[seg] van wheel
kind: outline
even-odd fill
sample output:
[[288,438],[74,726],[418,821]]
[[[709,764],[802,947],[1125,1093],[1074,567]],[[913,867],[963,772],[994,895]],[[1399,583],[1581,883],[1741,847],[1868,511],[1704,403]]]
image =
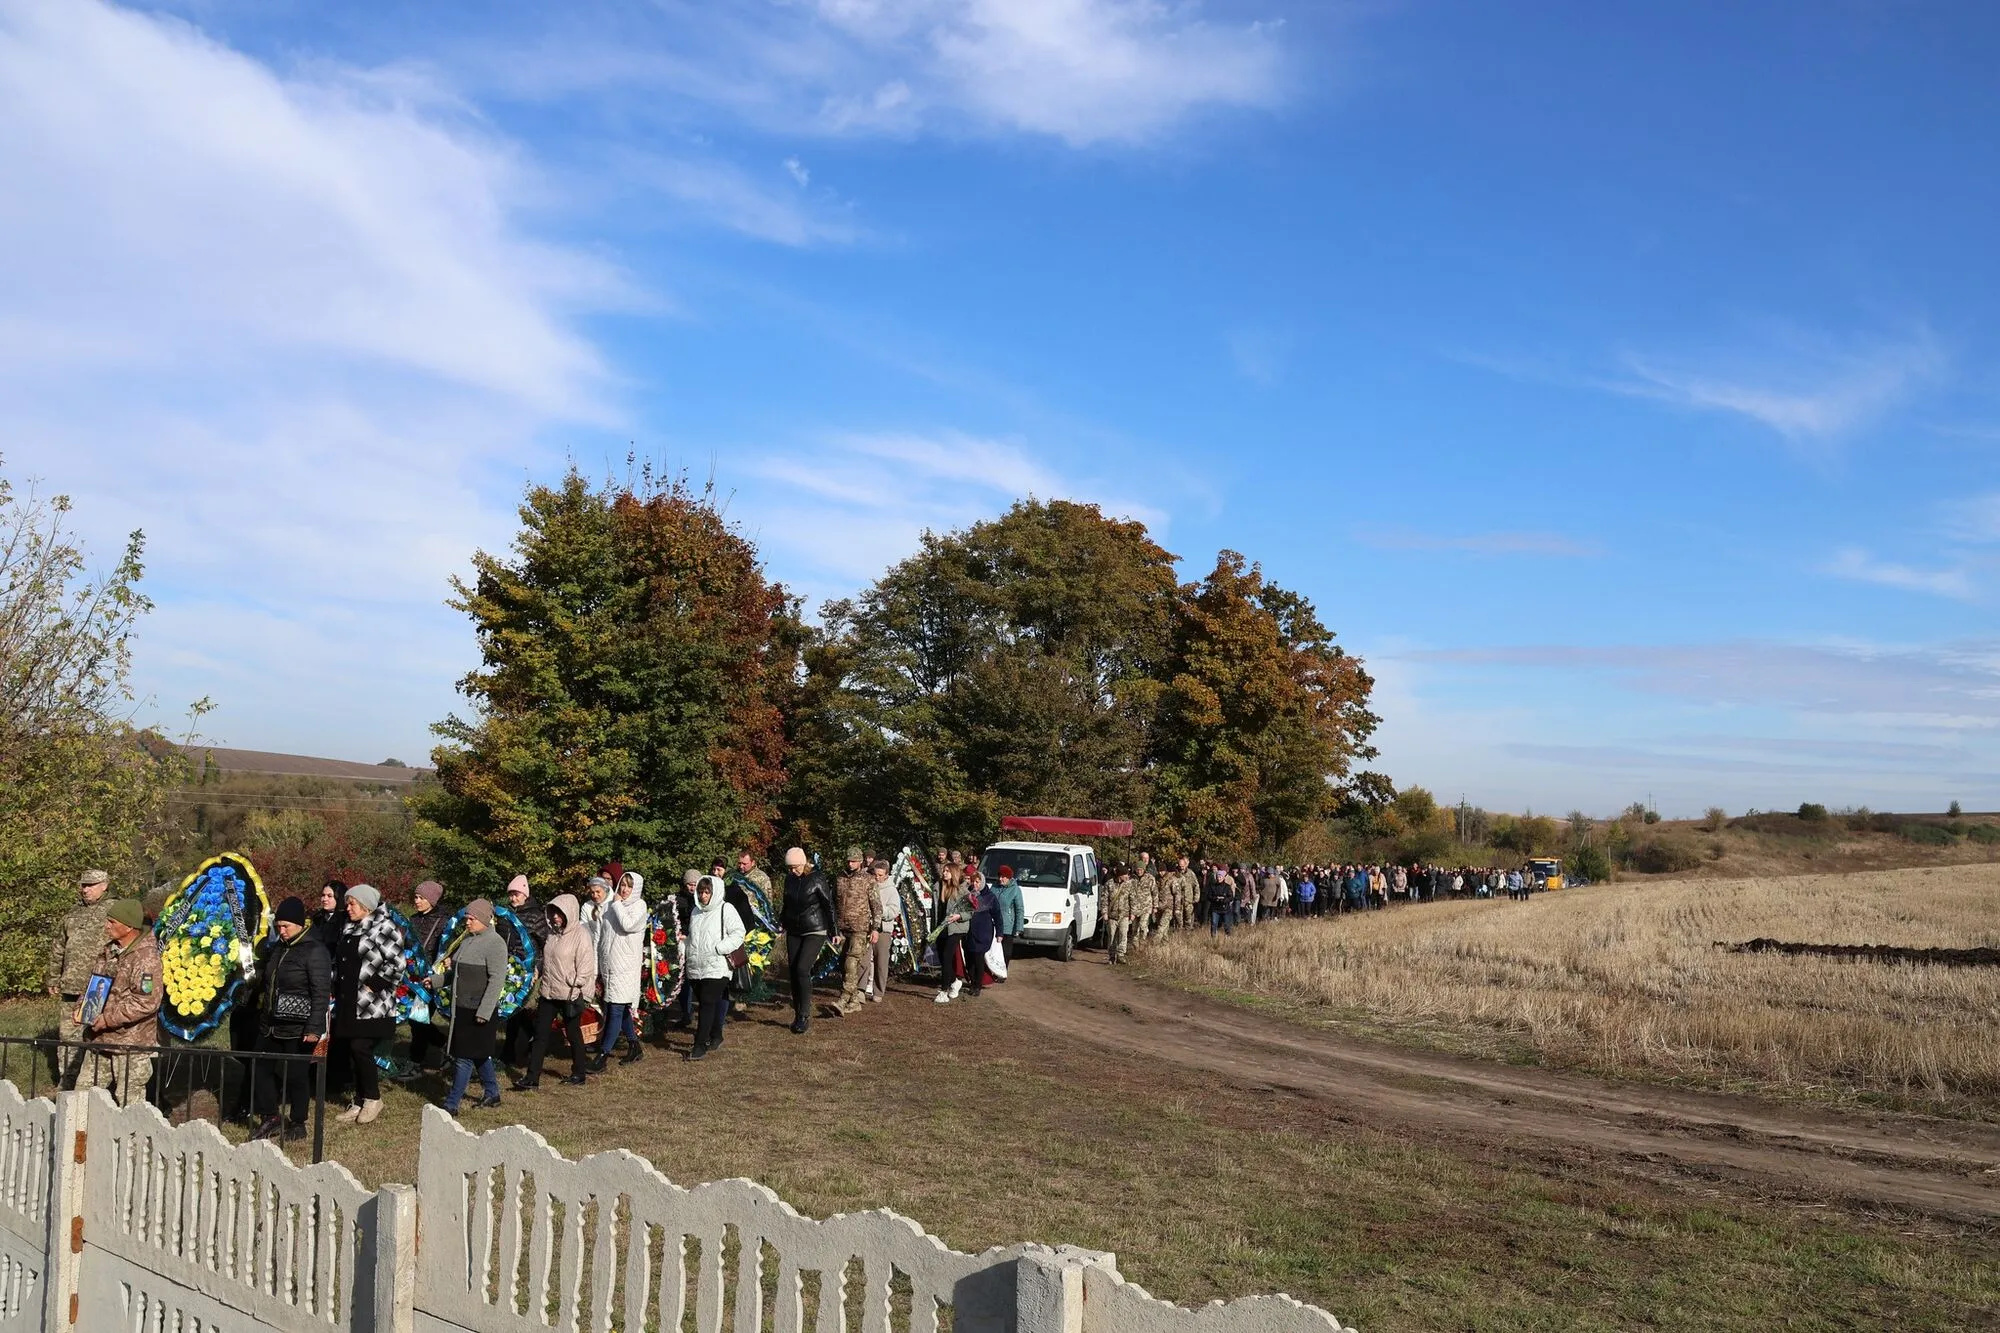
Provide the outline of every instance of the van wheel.
[[1067,963],[1073,960],[1076,944],[1075,928],[1073,926],[1065,934],[1058,947],[1057,956],[1059,961]]

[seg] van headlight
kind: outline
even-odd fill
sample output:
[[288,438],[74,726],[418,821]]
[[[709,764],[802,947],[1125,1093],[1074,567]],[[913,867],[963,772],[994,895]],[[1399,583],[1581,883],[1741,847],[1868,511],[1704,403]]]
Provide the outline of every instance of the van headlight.
[[1032,923],[1039,924],[1060,925],[1063,920],[1063,912],[1037,912],[1031,918]]

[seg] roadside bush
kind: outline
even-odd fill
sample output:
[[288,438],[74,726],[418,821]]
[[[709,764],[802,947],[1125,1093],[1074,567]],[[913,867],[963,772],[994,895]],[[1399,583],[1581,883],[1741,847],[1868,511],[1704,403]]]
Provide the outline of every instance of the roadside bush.
[[1572,876],[1594,882],[1607,882],[1611,880],[1613,871],[1611,860],[1605,850],[1594,843],[1585,843],[1572,849],[1568,858],[1569,872]]
[[1650,874],[1670,873],[1694,869],[1702,863],[1703,857],[1700,847],[1690,840],[1669,835],[1648,838],[1634,844],[1629,853],[1629,864],[1636,870]]
[[1906,824],[1900,830],[1902,838],[1918,845],[1933,846],[1950,846],[1955,840],[1953,833],[1948,829],[1937,825],[1915,824]]
[[1726,811],[1721,806],[1712,806],[1707,808],[1702,824],[1704,830],[1712,833],[1721,831],[1729,821]]
[[1801,820],[1811,822],[1825,822],[1829,817],[1828,810],[1824,804],[1809,802],[1802,802],[1798,808],[1797,817]]
[[2000,826],[1977,824],[1967,828],[1965,834],[1968,840],[1984,844],[2000,844]]

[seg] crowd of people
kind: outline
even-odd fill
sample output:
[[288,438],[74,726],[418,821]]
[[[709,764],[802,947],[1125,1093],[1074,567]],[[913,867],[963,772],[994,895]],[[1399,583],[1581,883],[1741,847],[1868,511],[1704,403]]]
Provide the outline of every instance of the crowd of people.
[[[939,1005],[977,996],[1006,977],[1027,917],[1013,868],[999,864],[989,878],[973,854],[937,851],[921,885],[930,920],[914,921],[890,862],[850,847],[844,873],[830,877],[796,846],[786,851],[781,894],[750,853],[683,873],[677,892],[649,903],[644,876],[613,862],[573,892],[540,899],[526,876],[514,876],[500,896],[513,923],[531,939],[537,968],[530,991],[502,1016],[511,960],[493,899],[478,896],[454,911],[435,880],[416,885],[407,917],[394,911],[374,886],[328,880],[312,902],[284,895],[258,951],[253,983],[238,994],[229,1035],[236,1050],[325,1060],[329,1098],[346,1103],[336,1122],[367,1125],[382,1113],[383,1055],[402,1021],[398,998],[414,955],[449,1002],[410,1028],[406,1070],[440,1076],[441,1106],[458,1115],[478,1083],[477,1107],[501,1105],[501,1064],[514,1071],[510,1091],[524,1095],[540,1088],[559,1033],[568,1053],[566,1084],[580,1085],[645,1057],[647,1026],[689,1033],[685,1059],[703,1060],[723,1046],[733,1000],[747,991],[749,930],[766,918],[743,894],[747,884],[775,910],[796,1035],[809,1032],[815,1018],[814,984],[829,956],[840,959],[840,991],[829,1012],[841,1016],[888,997],[899,954],[906,968],[937,972]],[[1520,870],[1414,865],[1286,866],[1179,860],[1164,869],[1145,854],[1104,868],[1099,933],[1111,963],[1124,963],[1135,943],[1205,926],[1212,935],[1278,917],[1318,917],[1449,898],[1526,896],[1542,886]],[[109,897],[108,875],[93,869],[80,876],[79,901],[58,927],[48,974],[48,992],[62,1001],[60,1036],[75,1086],[104,1085],[124,1104],[144,1095],[159,1034],[160,949],[139,899]],[[302,1139],[312,1100],[309,1059],[257,1060],[251,1110],[259,1137]],[[670,913],[680,942],[672,998],[642,1019],[647,937],[658,913]],[[125,1053],[121,1059],[83,1061],[84,1048]],[[448,952],[444,937],[453,918],[463,923]]]

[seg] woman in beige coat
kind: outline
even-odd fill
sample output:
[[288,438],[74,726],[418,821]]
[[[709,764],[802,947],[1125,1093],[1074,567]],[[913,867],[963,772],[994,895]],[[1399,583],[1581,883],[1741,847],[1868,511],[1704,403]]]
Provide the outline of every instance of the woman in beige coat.
[[571,1049],[572,1074],[563,1082],[574,1085],[586,1084],[589,1058],[580,1017],[594,993],[597,980],[597,956],[591,938],[579,920],[579,906],[574,894],[561,894],[547,905],[548,933],[541,955],[539,1002],[536,1011],[533,1040],[526,1073],[511,1086],[518,1093],[538,1087],[553,1027],[558,1021],[563,1024]]

